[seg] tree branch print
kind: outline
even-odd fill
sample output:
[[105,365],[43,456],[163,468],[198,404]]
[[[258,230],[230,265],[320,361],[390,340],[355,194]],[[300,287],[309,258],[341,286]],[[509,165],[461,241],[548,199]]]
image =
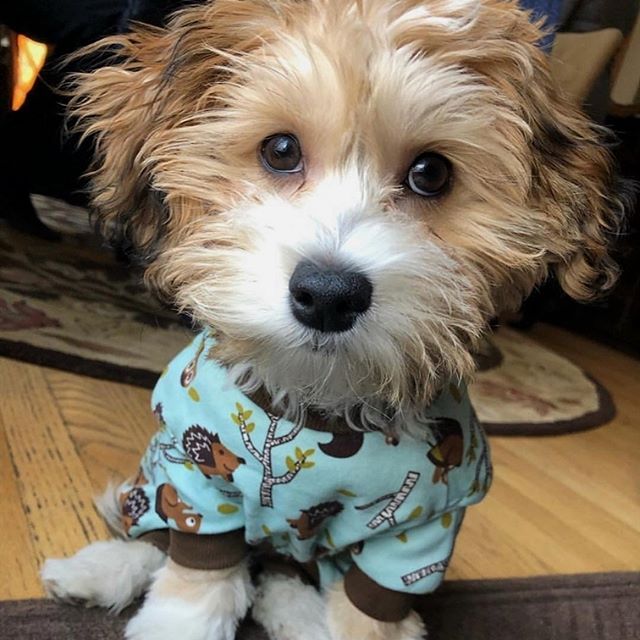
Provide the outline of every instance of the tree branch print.
[[248,421],[252,414],[252,410],[245,410],[240,403],[236,403],[236,413],[231,413],[231,419],[239,427],[244,445],[249,453],[259,462],[263,469],[263,476],[260,487],[260,498],[261,506],[268,507],[273,507],[273,487],[279,485],[290,483],[303,469],[313,467],[315,463],[308,458],[316,451],[312,449],[303,452],[300,448],[295,448],[295,460],[290,456],[286,457],[287,472],[278,476],[274,475],[272,463],[272,450],[288,443],[295,439],[303,426],[295,424],[288,433],[276,437],[276,432],[280,418],[270,413],[266,413],[270,421],[262,451],[257,448],[252,439],[251,434],[255,427],[255,423]]

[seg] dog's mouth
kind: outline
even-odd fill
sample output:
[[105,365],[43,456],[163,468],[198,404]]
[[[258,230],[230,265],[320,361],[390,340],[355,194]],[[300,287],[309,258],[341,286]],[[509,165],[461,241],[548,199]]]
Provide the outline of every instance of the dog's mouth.
[[335,355],[338,351],[339,347],[339,342],[343,342],[344,338],[336,334],[335,334],[316,331],[312,332],[308,341],[303,346],[315,354],[319,354],[329,356]]

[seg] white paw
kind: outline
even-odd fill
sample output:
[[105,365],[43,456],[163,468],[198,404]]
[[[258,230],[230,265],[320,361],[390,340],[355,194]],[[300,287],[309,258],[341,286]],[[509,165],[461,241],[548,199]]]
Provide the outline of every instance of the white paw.
[[357,609],[350,601],[345,593],[343,583],[337,583],[328,594],[328,622],[331,633],[331,640],[426,640],[427,632],[423,622],[419,615],[413,611],[405,618],[398,622],[382,622],[374,619]]
[[143,593],[150,583],[152,574],[165,563],[165,555],[151,544],[133,541],[112,540],[94,543],[82,549],[71,558],[46,560],[41,570],[43,585],[48,596],[68,602],[82,603],[86,606],[100,606],[119,612]]
[[315,588],[309,585],[304,585],[300,579],[277,574],[265,574],[260,580],[252,610],[253,618],[265,628],[271,640],[331,640],[326,620],[326,608],[324,600]]
[[198,603],[192,603],[180,598],[163,598],[147,601],[140,611],[127,625],[125,636],[127,640],[234,640],[238,621],[234,616],[216,615],[207,610]]
[[253,588],[245,565],[222,571],[200,571],[183,568],[168,560],[166,566],[158,571],[141,611],[128,623],[125,634],[127,640],[234,640],[238,623],[246,614],[253,596]]

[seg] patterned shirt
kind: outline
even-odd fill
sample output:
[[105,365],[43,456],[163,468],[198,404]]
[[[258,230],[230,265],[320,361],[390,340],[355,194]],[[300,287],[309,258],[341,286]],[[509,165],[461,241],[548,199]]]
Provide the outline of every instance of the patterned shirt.
[[276,551],[300,562],[317,561],[322,585],[328,585],[346,573],[353,564],[376,583],[391,590],[416,594],[433,591],[443,578],[466,506],[482,500],[492,479],[487,443],[462,385],[451,385],[432,403],[427,413],[432,422],[420,440],[406,435],[394,439],[379,432],[359,432],[344,429],[332,432],[303,427],[266,411],[230,383],[225,369],[211,357],[216,339],[206,330],[173,360],[161,376],[153,392],[152,405],[160,426],[145,454],[137,477],[120,488],[124,525],[131,537],[166,528],[199,535],[224,534],[242,529],[247,543],[254,546],[267,539]]

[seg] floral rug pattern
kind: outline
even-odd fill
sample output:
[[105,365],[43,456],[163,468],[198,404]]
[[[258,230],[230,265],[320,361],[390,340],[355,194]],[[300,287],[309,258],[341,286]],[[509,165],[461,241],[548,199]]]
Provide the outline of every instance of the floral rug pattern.
[[26,236],[0,225],[0,354],[59,368],[73,370],[89,375],[149,386],[168,361],[189,339],[190,331],[180,324],[173,312],[163,309],[128,270],[114,261],[91,237],[85,236],[60,243],[50,243]]

